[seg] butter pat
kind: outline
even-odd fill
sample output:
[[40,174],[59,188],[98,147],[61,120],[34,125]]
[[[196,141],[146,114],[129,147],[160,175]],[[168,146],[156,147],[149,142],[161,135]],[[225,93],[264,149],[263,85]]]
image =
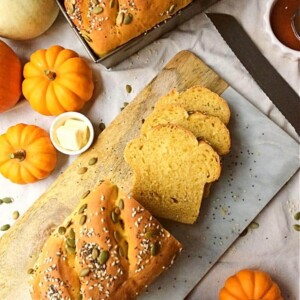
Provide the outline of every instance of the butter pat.
[[68,150],[75,151],[79,150],[85,146],[88,140],[89,133],[88,126],[82,121],[74,119],[69,119],[65,121],[65,122],[62,126],[58,127],[56,131],[56,135],[59,143],[64,149]]

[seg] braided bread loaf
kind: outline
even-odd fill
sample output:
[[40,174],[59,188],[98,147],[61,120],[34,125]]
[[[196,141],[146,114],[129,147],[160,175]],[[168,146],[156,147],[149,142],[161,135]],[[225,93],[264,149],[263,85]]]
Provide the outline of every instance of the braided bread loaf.
[[68,15],[83,37],[96,54],[102,56],[112,51],[112,50],[147,31],[159,23],[165,20],[182,8],[188,5],[193,0],[166,0],[162,1],[158,0],[129,0],[65,0],[64,3]]
[[34,300],[49,299],[76,299],[103,299],[120,300],[133,299],[165,269],[170,266],[181,249],[180,243],[173,237],[136,201],[132,198],[123,194],[117,187],[108,181],[104,181],[92,192],[83,196],[78,206],[62,225],[53,232],[45,244],[33,270],[32,279],[32,296]]

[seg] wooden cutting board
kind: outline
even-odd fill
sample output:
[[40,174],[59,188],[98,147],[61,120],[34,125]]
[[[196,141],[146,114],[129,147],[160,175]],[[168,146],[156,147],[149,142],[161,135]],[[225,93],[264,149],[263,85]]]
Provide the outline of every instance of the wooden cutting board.
[[[127,142],[140,135],[140,129],[142,122],[149,114],[158,98],[169,92],[172,88],[176,88],[180,91],[195,85],[202,85],[220,94],[228,87],[227,83],[192,53],[187,51],[182,51],[177,54],[164,68],[138,95],[98,137],[92,148],[77,158],[67,169],[31,207],[0,240],[0,300],[30,299],[27,270],[32,267],[43,244],[53,229],[60,224],[76,205],[81,195],[86,191],[93,188],[101,179],[109,178],[125,191],[129,191],[132,183],[132,174],[129,167],[123,159],[123,152]],[[82,175],[78,174],[78,169],[84,166],[88,167],[88,171]],[[94,157],[98,159],[97,163],[92,166],[88,165],[89,160]]]

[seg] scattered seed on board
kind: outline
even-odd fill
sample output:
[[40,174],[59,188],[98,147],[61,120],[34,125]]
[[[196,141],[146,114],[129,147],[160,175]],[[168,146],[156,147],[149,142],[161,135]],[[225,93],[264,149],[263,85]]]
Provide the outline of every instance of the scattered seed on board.
[[61,235],[64,235],[66,232],[66,228],[62,226],[61,225],[58,229],[58,233]]
[[28,275],[29,274],[33,274],[34,273],[34,269],[30,268],[27,270]]
[[97,163],[98,159],[97,157],[93,157],[89,160],[88,165],[90,165],[91,166]]
[[85,199],[90,193],[90,190],[88,190],[84,193],[83,194],[81,197],[81,199]]
[[298,221],[300,220],[300,211],[299,211],[294,215],[294,219]]
[[102,122],[99,124],[99,128],[101,132],[106,128],[105,124]]
[[18,219],[20,215],[18,211],[14,211],[12,215],[13,219],[16,220]]
[[251,222],[249,226],[249,228],[253,229],[257,229],[259,226],[260,225],[256,222]]
[[131,85],[127,84],[126,87],[126,89],[127,93],[131,93],[132,89]]
[[293,226],[294,230],[299,231],[300,231],[300,224],[294,224]]
[[8,224],[4,224],[6,225],[2,225],[0,228],[1,231],[8,231],[6,230],[10,229],[10,225]]
[[13,202],[12,198],[10,197],[6,197],[1,199],[3,203],[4,203],[8,204]]
[[77,173],[81,175],[87,172],[88,168],[86,167],[82,167],[78,169],[77,172]]

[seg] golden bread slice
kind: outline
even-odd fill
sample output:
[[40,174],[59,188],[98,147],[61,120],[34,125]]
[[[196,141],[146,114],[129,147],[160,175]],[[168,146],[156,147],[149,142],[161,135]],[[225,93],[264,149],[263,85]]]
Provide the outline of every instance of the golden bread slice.
[[155,216],[190,224],[194,223],[198,216],[202,199],[205,184],[216,180],[220,177],[221,168],[219,156],[210,145],[203,141],[199,142],[193,133],[177,125],[159,125],[148,131],[145,135],[133,140],[127,144],[124,154],[126,162],[130,165],[134,172],[134,182],[132,191],[132,195]]
[[217,151],[219,155],[223,155],[227,154],[230,150],[231,143],[229,131],[224,123],[217,117],[207,115],[197,112],[190,114],[183,108],[179,106],[173,105],[167,105],[162,107],[161,107],[154,110],[145,121],[141,129],[142,133],[145,134],[152,128],[158,125],[172,124],[181,126],[190,131],[195,135],[197,139],[205,140],[207,142]]
[[230,117],[230,110],[228,105],[226,101],[217,94],[206,88],[201,86],[194,86],[180,93],[175,90],[173,90],[168,94],[160,98],[155,105],[155,109],[156,108],[163,106],[167,104],[182,106],[186,111],[191,112],[200,112],[204,114],[218,117],[224,124],[228,124]]

